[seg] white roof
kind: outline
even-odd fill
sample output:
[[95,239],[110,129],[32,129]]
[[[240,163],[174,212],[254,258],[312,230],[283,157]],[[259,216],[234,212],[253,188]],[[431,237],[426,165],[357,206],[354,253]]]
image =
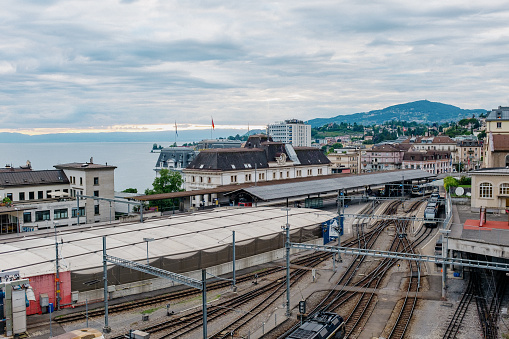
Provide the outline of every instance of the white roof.
[[[143,223],[133,223],[84,227],[63,227],[57,229],[62,271],[69,270],[88,270],[99,271],[102,267],[102,237],[107,235],[107,254],[133,261],[146,260],[147,245],[142,238],[155,238],[149,244],[149,258],[157,258],[161,256],[180,255],[185,257],[201,250],[212,249],[220,249],[232,243],[232,231],[235,231],[236,243],[250,242],[257,238],[270,236],[283,231],[280,227],[286,223],[286,212],[278,208],[260,207],[253,208],[219,209],[187,215],[178,215],[162,219],[150,220]],[[22,277],[28,277],[55,272],[55,240],[53,232],[41,232],[27,235],[21,239],[6,240],[0,248],[0,271],[19,270]],[[291,230],[309,227],[333,218],[335,214],[314,209],[294,208],[289,211],[289,222]]]

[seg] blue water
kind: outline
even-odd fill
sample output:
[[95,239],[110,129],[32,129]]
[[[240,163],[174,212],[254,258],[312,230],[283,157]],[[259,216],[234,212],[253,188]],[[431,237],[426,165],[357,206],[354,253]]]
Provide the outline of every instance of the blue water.
[[[17,167],[25,165],[27,160],[31,161],[33,170],[54,169],[54,165],[73,162],[88,162],[92,156],[94,163],[117,166],[115,173],[115,190],[119,191],[129,188],[137,188],[139,192],[143,192],[147,188],[151,188],[155,173],[154,168],[159,153],[151,153],[153,142],[116,143],[112,142],[101,143],[92,142],[88,143],[21,143],[17,144],[7,143],[0,143],[0,168],[8,164]],[[168,146],[168,142],[157,142],[158,145]]]

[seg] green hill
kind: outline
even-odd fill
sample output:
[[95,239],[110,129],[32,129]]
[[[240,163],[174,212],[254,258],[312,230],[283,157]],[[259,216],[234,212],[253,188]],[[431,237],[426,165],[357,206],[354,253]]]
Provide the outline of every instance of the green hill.
[[413,102],[391,106],[380,110],[375,110],[367,112],[344,115],[340,115],[330,118],[324,118],[310,119],[307,123],[314,127],[319,127],[331,123],[339,123],[344,122],[353,124],[354,123],[366,125],[379,124],[390,120],[413,121],[423,123],[441,123],[451,121],[457,121],[463,118],[475,116],[477,117],[482,113],[486,113],[488,110],[480,109],[462,109],[458,107],[437,102],[431,102],[427,100],[422,100]]

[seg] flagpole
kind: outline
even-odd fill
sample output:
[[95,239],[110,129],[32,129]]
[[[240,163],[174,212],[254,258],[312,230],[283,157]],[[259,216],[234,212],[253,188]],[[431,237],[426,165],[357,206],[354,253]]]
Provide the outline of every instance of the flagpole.
[[178,132],[176,120],[175,121],[175,146],[177,146],[177,142]]

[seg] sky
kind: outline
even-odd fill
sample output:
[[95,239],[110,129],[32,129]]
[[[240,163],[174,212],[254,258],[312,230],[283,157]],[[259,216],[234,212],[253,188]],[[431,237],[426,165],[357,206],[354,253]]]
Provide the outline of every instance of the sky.
[[509,105],[509,8],[506,1],[413,1],[340,1],[292,1],[126,0],[3,0],[0,17],[0,131],[28,133],[174,130],[176,122],[179,130],[210,127],[212,118],[216,128],[231,126],[263,128],[266,124],[292,118],[305,120],[367,111],[407,102],[426,99],[469,109],[489,109]]

